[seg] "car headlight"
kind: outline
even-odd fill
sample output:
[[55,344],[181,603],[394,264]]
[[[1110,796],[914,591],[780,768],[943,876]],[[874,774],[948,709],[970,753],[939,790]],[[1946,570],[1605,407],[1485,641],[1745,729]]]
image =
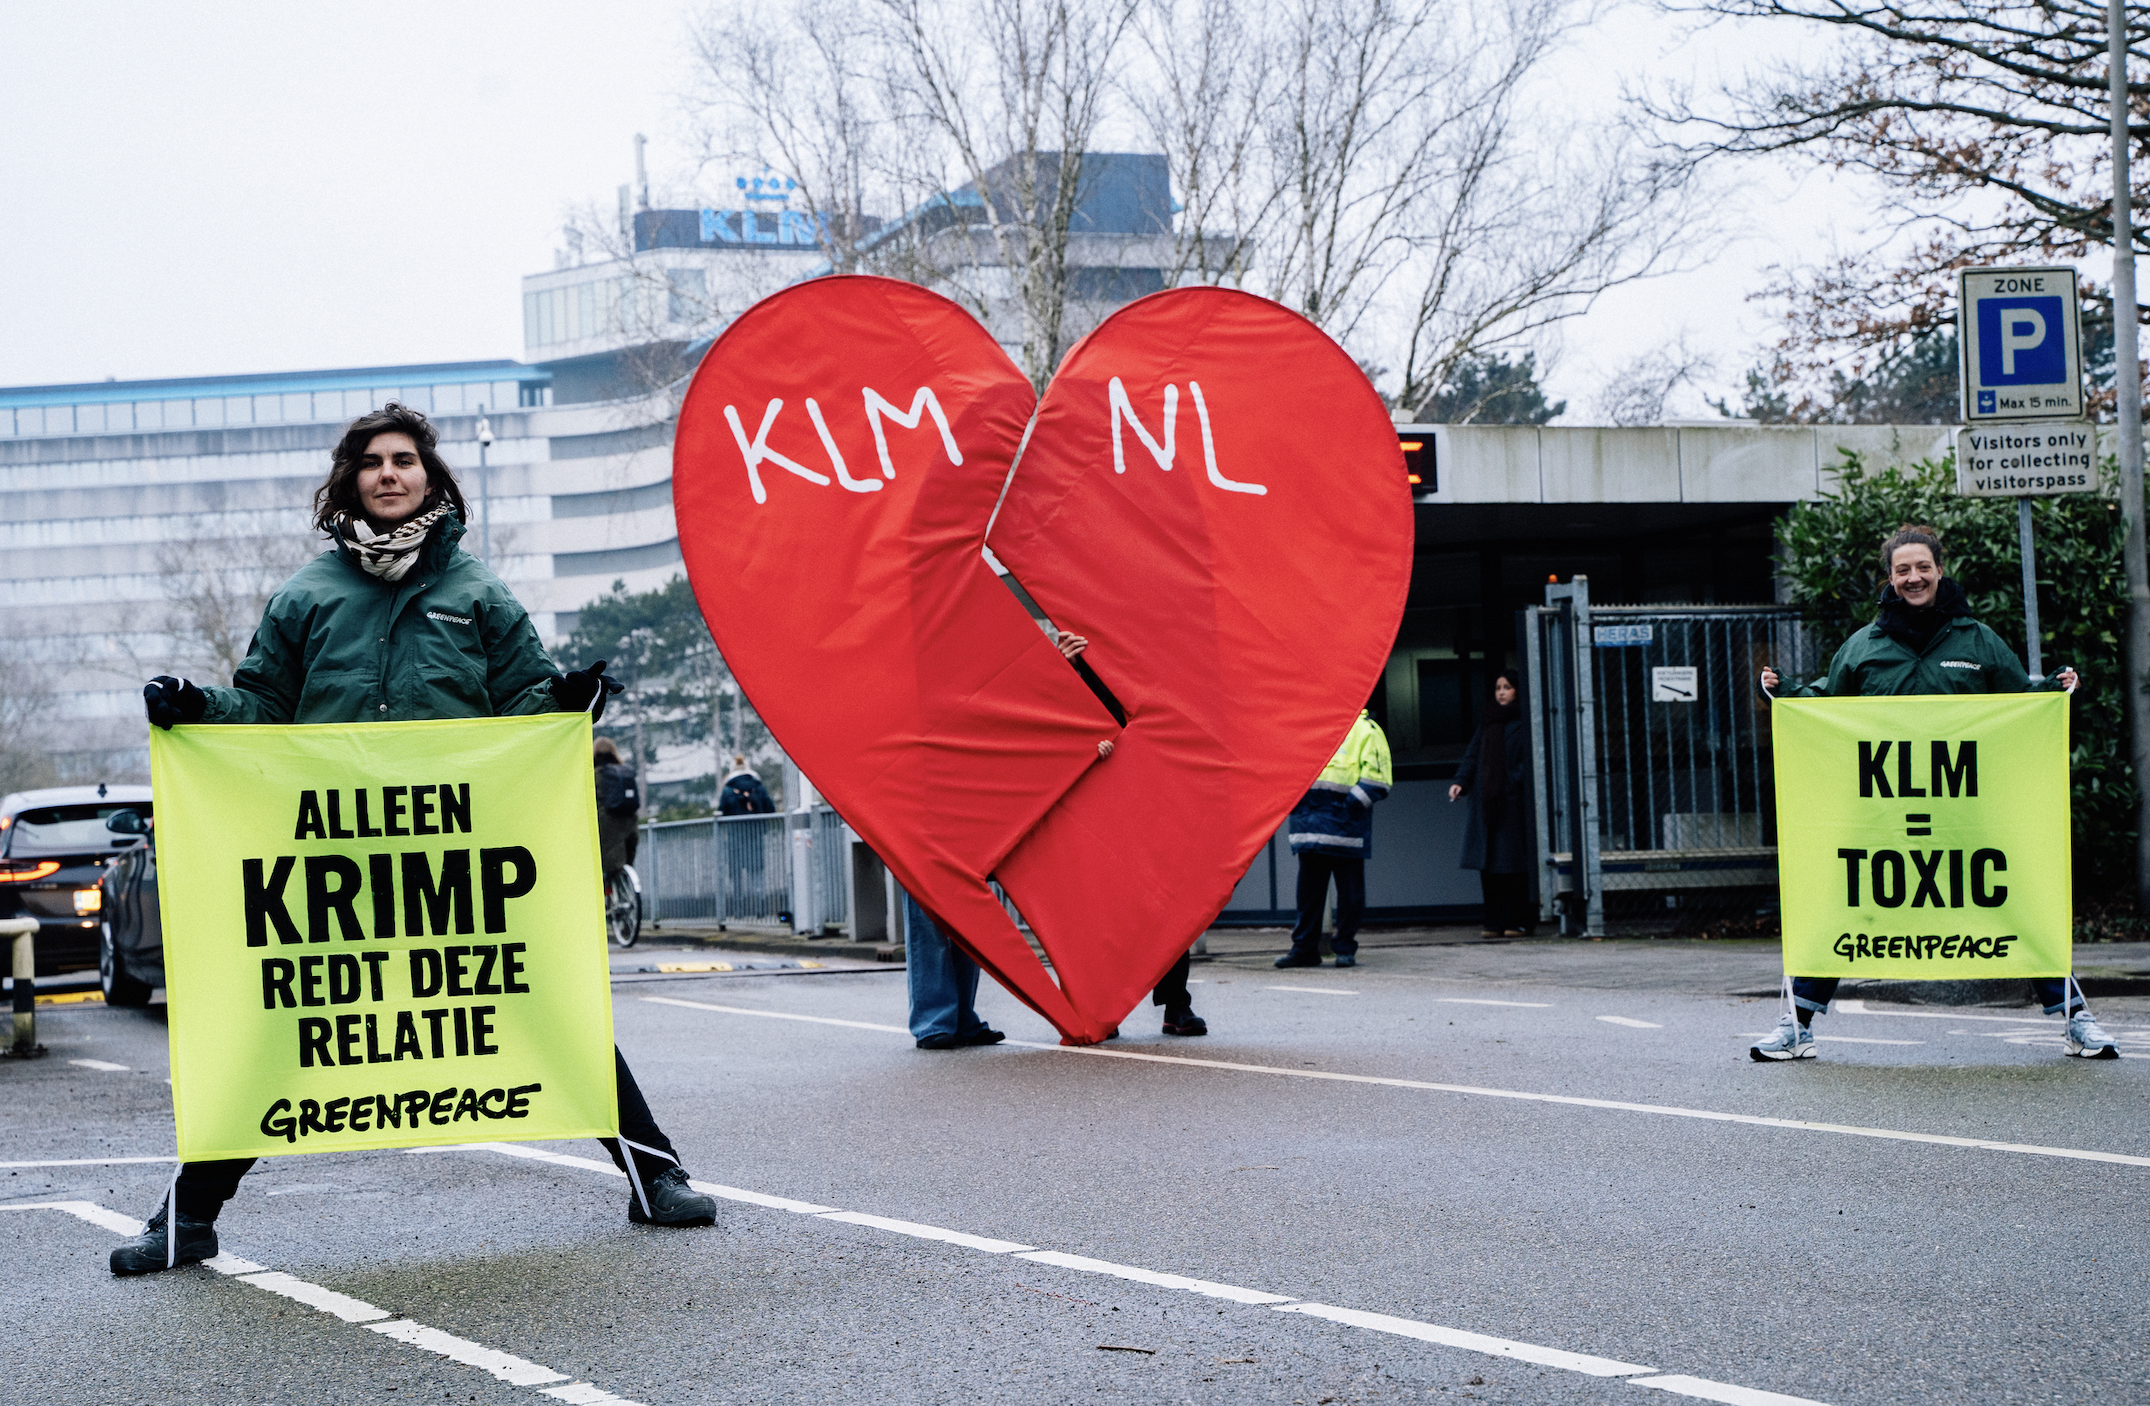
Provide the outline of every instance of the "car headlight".
[[101,888],[92,887],[76,890],[73,896],[74,908],[79,917],[100,912],[102,907],[102,895]]

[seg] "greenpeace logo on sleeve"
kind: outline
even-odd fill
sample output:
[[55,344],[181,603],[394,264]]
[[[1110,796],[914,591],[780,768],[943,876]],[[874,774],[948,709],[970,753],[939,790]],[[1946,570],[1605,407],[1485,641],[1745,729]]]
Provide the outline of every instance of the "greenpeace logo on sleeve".
[[1982,671],[1982,665],[1972,662],[1966,661],[1944,660],[1939,662],[1939,667],[1943,668],[1966,669],[1977,671]]
[[473,624],[473,618],[457,615],[441,611],[429,610],[426,612],[427,618],[465,625]]

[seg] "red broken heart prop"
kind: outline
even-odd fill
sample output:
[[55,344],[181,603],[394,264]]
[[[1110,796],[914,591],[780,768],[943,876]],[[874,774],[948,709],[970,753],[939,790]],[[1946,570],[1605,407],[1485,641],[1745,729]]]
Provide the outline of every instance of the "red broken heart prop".
[[[988,332],[956,304],[907,282],[853,276],[816,280],[764,300],[732,324],[706,355],[681,410],[675,447],[674,502],[688,575],[720,650],[777,740],[948,934],[1073,1042],[1103,1039],[1221,910],[1245,869],[1333,752],[1378,678],[1395,636],[1409,577],[1412,523],[1404,470],[1388,416],[1357,366],[1312,324],[1263,299],[1211,287],[1160,293],[1121,309],[1069,354],[1041,402]],[[1056,625],[1091,639],[1087,660],[1127,712],[1124,730],[995,576],[980,549],[987,545]],[[1050,976],[986,884],[1000,881],[1052,961]]]

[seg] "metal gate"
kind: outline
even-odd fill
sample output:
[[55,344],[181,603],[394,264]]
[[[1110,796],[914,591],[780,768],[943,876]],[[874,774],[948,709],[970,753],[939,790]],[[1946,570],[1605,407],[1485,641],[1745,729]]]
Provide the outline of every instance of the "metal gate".
[[1700,905],[1707,911],[1748,905],[1777,882],[1769,703],[1755,683],[1764,664],[1789,677],[1807,677],[1822,661],[1817,641],[1795,608],[1779,606],[1592,606],[1586,576],[1569,583],[1546,587],[1547,605],[1524,611],[1524,655],[1529,693],[1541,917],[1559,917],[1564,933],[1603,936],[1608,917],[1666,924],[1667,911]]

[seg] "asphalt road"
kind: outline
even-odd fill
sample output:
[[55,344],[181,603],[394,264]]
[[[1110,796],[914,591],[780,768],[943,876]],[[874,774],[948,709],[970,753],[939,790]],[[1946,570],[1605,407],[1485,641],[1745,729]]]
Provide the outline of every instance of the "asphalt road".
[[2133,1058],[2098,1064],[2061,1058],[2056,1026],[2030,1010],[1879,1007],[1825,1017],[1819,1061],[1755,1066],[1744,1047],[1776,1017],[1770,1001],[1728,994],[1768,980],[1768,953],[1734,944],[1532,944],[1382,950],[1357,969],[1277,972],[1247,953],[1198,966],[1197,1004],[1214,1034],[1168,1042],[1145,1007],[1101,1053],[1058,1049],[1044,1024],[990,986],[980,1003],[1011,1044],[939,1054],[911,1047],[900,972],[774,972],[624,978],[614,992],[619,1042],[695,1176],[732,1190],[716,1229],[677,1231],[627,1225],[625,1186],[592,1143],[499,1149],[294,1156],[262,1163],[219,1223],[229,1263],[122,1281],[105,1271],[115,1216],[146,1216],[171,1172],[167,1161],[50,1162],[168,1157],[172,1141],[162,1014],[65,1005],[40,1011],[50,1059],[0,1066],[0,1360],[8,1401],[35,1402],[1279,1402],[2124,1402],[2149,1400],[2150,997],[2095,1002]]

